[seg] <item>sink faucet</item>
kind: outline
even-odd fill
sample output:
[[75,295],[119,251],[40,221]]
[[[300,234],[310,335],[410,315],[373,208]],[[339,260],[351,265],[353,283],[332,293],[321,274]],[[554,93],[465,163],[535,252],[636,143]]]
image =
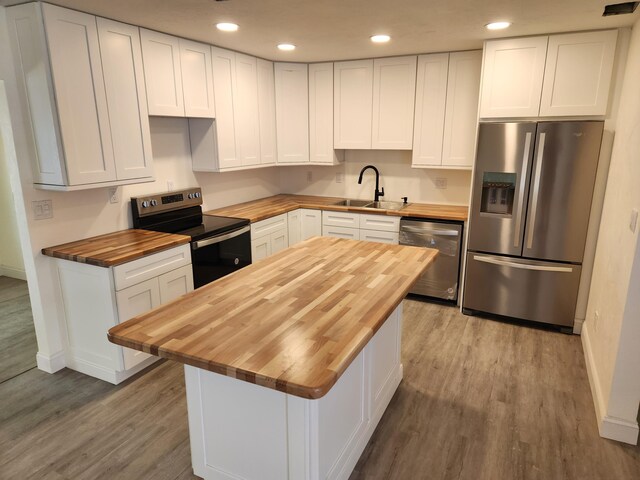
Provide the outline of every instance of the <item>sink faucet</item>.
[[375,188],[374,195],[374,202],[378,202],[380,197],[384,196],[384,187],[379,191],[379,177],[380,175],[378,170],[375,166],[371,165],[367,165],[361,170],[359,175],[358,184],[362,183],[363,174],[367,169],[371,169],[375,172],[376,178]]

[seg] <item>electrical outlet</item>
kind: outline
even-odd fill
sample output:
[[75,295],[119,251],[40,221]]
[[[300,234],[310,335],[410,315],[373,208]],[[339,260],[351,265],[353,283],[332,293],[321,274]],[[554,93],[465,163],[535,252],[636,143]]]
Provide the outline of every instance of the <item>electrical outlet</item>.
[[435,180],[435,185],[437,189],[447,189],[447,178],[445,177],[437,177]]
[[313,180],[313,172],[310,170],[308,170],[306,176],[308,184],[309,182],[310,184]]
[[118,198],[118,191],[117,187],[110,187],[108,190],[109,200],[111,204],[113,204],[118,203],[119,199]]
[[339,184],[344,182],[344,173],[340,172],[337,172],[335,176],[335,182]]
[[167,191],[173,191],[174,187],[174,182],[172,180],[168,180],[167,183]]
[[53,213],[52,200],[43,200],[39,201],[32,201],[33,217],[35,220],[39,220],[53,218]]
[[635,233],[637,227],[638,219],[638,210],[636,209],[632,209],[629,225],[631,232]]
[[600,315],[598,310],[597,309],[594,313],[594,331],[597,331],[600,318]]

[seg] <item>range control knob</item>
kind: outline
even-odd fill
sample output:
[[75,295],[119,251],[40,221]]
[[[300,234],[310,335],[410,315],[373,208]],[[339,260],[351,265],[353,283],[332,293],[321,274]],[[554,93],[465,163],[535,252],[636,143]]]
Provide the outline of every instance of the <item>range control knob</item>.
[[192,195],[194,195],[194,198],[199,198],[201,197],[201,193],[200,192],[196,192]]
[[188,199],[192,199],[194,198],[194,194],[193,193],[189,193],[187,196]]
[[150,202],[148,201],[143,201],[141,204],[143,208],[148,208],[150,206]]
[[153,199],[155,200],[151,200],[150,203],[151,206],[156,206],[158,204],[157,200]]

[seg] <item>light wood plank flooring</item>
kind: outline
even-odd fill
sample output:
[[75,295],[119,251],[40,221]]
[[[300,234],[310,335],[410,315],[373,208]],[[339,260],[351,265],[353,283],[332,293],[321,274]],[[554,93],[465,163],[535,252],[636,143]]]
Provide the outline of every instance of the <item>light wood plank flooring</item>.
[[[579,337],[463,316],[455,308],[406,300],[403,347],[404,379],[350,479],[582,479],[631,480],[640,478],[640,448],[605,440],[598,436]],[[0,385],[0,479],[192,479],[182,365],[162,361],[157,366],[117,387],[66,369],[53,376],[34,369]]]
[[0,276],[0,382],[5,381],[36,366],[36,360],[37,346],[29,296],[27,282],[3,276]]

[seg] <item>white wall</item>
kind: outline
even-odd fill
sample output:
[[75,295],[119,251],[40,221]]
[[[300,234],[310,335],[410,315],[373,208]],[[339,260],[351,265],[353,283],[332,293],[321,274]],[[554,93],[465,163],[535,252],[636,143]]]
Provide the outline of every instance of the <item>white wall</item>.
[[26,279],[26,276],[18,232],[15,211],[14,200],[9,180],[9,175],[4,152],[4,142],[2,136],[0,136],[0,242],[0,276],[3,275],[15,278]]
[[637,442],[638,428],[637,417],[640,400],[640,292],[640,252],[638,242],[638,229],[633,233],[628,226],[632,209],[640,209],[640,189],[637,184],[640,176],[640,100],[637,87],[640,82],[640,20],[633,27],[616,126],[616,130],[598,239],[586,319],[582,337],[601,435],[633,443]]
[[[331,167],[289,167],[281,168],[281,185],[283,192],[301,194],[336,196],[354,198],[373,199],[375,183],[375,176],[372,170],[365,172],[361,186],[357,182],[359,174],[364,166],[371,164],[377,167],[380,172],[380,186],[384,187],[385,193],[383,200],[399,202],[401,197],[408,196],[410,202],[445,204],[468,205],[471,179],[471,170],[439,170],[411,168],[411,151],[379,151],[347,150],[345,161],[342,165]],[[444,178],[447,182],[447,189],[436,189],[436,178]],[[336,183],[336,176],[340,172],[344,177],[342,183]],[[312,174],[312,182],[307,182],[307,174],[310,170]]]

